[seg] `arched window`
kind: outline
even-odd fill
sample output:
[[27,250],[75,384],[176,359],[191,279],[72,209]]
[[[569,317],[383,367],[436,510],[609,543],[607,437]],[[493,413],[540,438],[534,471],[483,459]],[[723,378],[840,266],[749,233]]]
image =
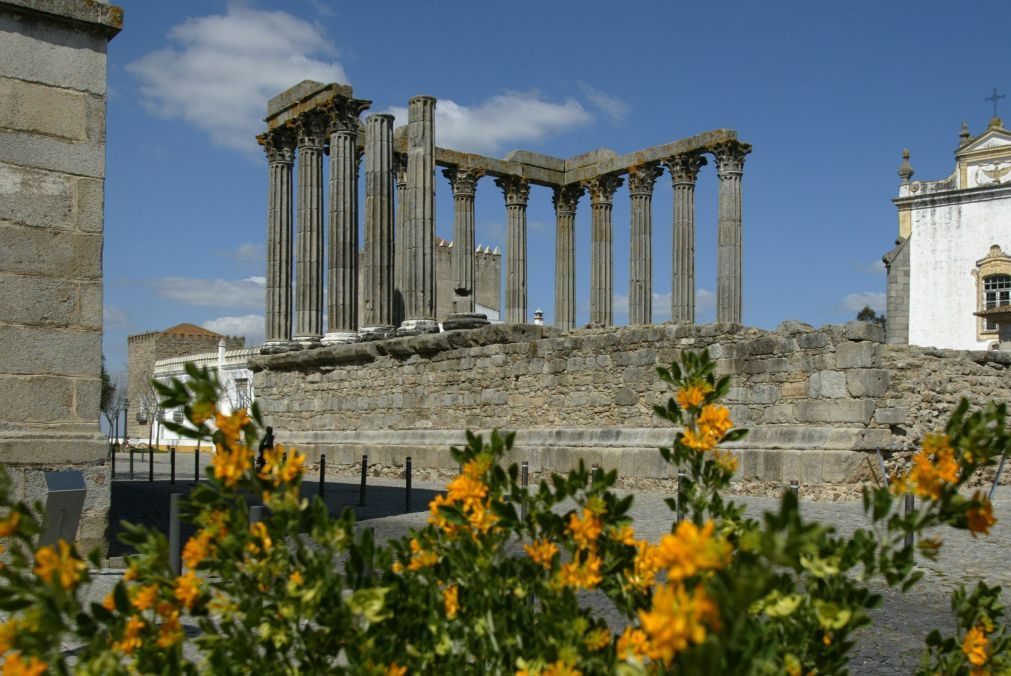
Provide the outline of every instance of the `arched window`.
[[[983,278],[984,294],[984,309],[988,309],[1000,306],[1011,305],[1011,275],[1004,274],[988,275]],[[985,331],[989,332],[997,331],[997,323],[992,319],[987,319],[985,323]]]
[[[976,279],[978,292],[977,299],[977,312],[1001,306],[1011,305],[1011,258],[1001,250],[997,244],[991,246],[988,255],[984,258],[977,261],[974,273]],[[977,330],[977,336],[979,340],[988,340],[996,338],[998,328],[997,323],[993,318],[980,318]]]

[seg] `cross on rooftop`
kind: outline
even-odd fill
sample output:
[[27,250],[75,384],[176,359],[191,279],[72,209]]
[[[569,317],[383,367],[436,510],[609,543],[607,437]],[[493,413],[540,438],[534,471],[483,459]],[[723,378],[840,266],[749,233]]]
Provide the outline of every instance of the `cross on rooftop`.
[[984,101],[988,102],[992,102],[994,111],[992,116],[997,117],[997,105],[999,100],[1006,98],[1006,95],[998,93],[998,89],[994,88],[991,96],[984,99]]

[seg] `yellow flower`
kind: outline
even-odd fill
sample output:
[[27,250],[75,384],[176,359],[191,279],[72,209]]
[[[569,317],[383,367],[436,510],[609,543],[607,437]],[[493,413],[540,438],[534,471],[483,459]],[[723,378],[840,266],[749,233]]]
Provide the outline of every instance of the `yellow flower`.
[[578,556],[568,563],[563,565],[559,573],[559,579],[562,584],[577,589],[592,589],[602,581],[600,573],[601,559],[591,549],[582,561],[578,561]]
[[183,634],[179,618],[179,610],[175,609],[166,617],[164,622],[159,626],[159,634],[156,643],[158,647],[165,649],[169,648],[182,640]]
[[184,575],[177,577],[174,593],[175,597],[182,605],[188,609],[192,609],[199,598],[201,581],[193,571],[189,571]]
[[399,574],[403,572],[404,568],[403,564],[399,561],[395,561],[391,567],[392,573]]
[[713,451],[713,459],[719,467],[729,474],[733,474],[738,469],[738,460],[731,452],[723,452],[717,449]]
[[715,629],[718,625],[718,610],[701,585],[697,585],[690,596],[682,585],[661,585],[654,593],[651,610],[639,610],[639,619],[648,639],[647,655],[651,658],[668,664],[676,654],[688,648],[690,644],[698,644],[705,640],[707,626]]
[[279,477],[282,482],[287,483],[291,483],[300,477],[303,471],[305,456],[292,449],[288,454],[279,468]]
[[393,663],[388,666],[386,672],[385,676],[404,676],[407,672],[407,668]]
[[154,584],[142,587],[137,590],[132,600],[132,604],[137,610],[142,611],[146,610],[154,605],[157,600],[158,592],[158,586]]
[[229,446],[236,446],[241,437],[244,428],[251,422],[245,409],[235,410],[231,415],[226,415],[219,411],[216,413],[215,420],[216,425],[223,434]]
[[676,395],[676,399],[681,408],[686,409],[695,409],[701,406],[704,402],[707,395],[714,390],[706,381],[699,381],[679,390]]
[[113,649],[118,650],[128,655],[138,648],[142,646],[142,640],[140,636],[140,632],[145,625],[144,621],[137,615],[132,615],[128,620],[121,640],[113,644]]
[[260,546],[258,547],[254,544],[250,542],[250,549],[254,552],[261,548],[264,553],[269,551],[272,547],[272,540],[269,534],[268,529],[265,523],[261,521],[255,523],[250,526],[250,533],[252,537],[260,540]]
[[238,445],[231,447],[218,444],[212,462],[215,477],[223,482],[228,488],[234,488],[238,482],[251,467],[250,453],[245,445]]
[[488,504],[478,502],[473,504],[467,517],[469,525],[475,530],[481,533],[487,533],[497,521],[498,517],[492,512]]
[[714,524],[710,519],[700,530],[692,521],[681,521],[674,534],[664,535],[658,547],[658,559],[661,566],[667,569],[669,578],[674,581],[684,579],[704,570],[714,570],[726,566],[729,562],[731,546],[724,538],[713,536]]
[[103,608],[111,612],[115,611],[116,607],[115,603],[114,594],[113,592],[109,592],[104,598],[101,604]]
[[946,435],[942,434],[927,434],[921,448],[913,457],[913,465],[906,477],[901,479],[893,484],[893,492],[900,494],[912,491],[918,496],[935,500],[940,499],[945,483],[952,484],[958,481],[958,466],[954,451]]
[[211,401],[198,401],[192,405],[190,419],[196,425],[200,425],[215,415],[215,402]]
[[578,517],[575,513],[571,514],[569,520],[568,529],[572,534],[574,540],[581,549],[586,549],[591,547],[600,535],[602,531],[602,524],[600,519],[592,512],[588,509],[584,509],[582,518]]
[[14,644],[14,640],[18,634],[19,629],[15,620],[10,620],[0,625],[0,654],[10,651]]
[[7,518],[0,520],[0,537],[8,537],[16,533],[20,520],[20,513],[16,511],[12,511]]
[[433,500],[429,503],[430,516],[428,522],[434,525],[448,535],[452,536],[456,534],[457,530],[456,524],[450,523],[440,511],[440,506],[451,506],[455,503],[442,494],[437,494]]
[[553,559],[560,549],[552,542],[546,539],[541,539],[529,544],[524,544],[524,549],[534,563],[541,566],[546,570],[550,569],[552,564]]
[[690,448],[700,451],[710,451],[716,447],[717,441],[714,437],[697,432],[690,428],[686,428],[683,432],[682,439],[682,443]]
[[992,503],[985,497],[981,491],[976,491],[973,497],[972,501],[980,506],[972,507],[967,511],[966,516],[969,529],[974,536],[978,533],[989,534],[990,527],[994,525],[996,521],[993,515],[992,507]]
[[482,454],[477,457],[467,462],[462,469],[462,475],[476,481],[480,481],[493,463],[492,455]]
[[720,440],[733,426],[728,408],[721,405],[706,405],[702,410],[697,420],[697,424],[701,433],[707,435],[712,435]]
[[124,581],[131,581],[136,580],[139,574],[139,571],[135,564],[131,563],[125,572],[123,576]]
[[445,612],[448,619],[454,619],[456,616],[459,608],[458,593],[458,589],[457,585],[451,585],[443,591],[443,596]]
[[641,629],[635,628],[630,625],[625,627],[625,630],[619,638],[616,647],[618,659],[626,660],[630,658],[641,659],[646,656],[649,646],[649,642],[645,633]]
[[448,486],[448,499],[453,502],[460,502],[465,509],[471,509],[475,503],[483,503],[487,493],[487,486],[481,481],[464,474],[455,478]]
[[303,584],[304,579],[299,571],[294,571],[289,577],[289,582],[295,586],[299,586]]
[[577,669],[567,662],[559,660],[551,664],[546,666],[544,670],[541,672],[542,676],[582,676],[582,672]]
[[61,538],[58,543],[58,552],[53,546],[45,546],[40,548],[35,555],[36,566],[34,571],[45,583],[52,583],[54,575],[58,576],[60,585],[65,589],[70,589],[80,580],[82,572],[86,570],[87,564],[76,557],[69,544]]
[[212,534],[202,529],[197,535],[190,538],[184,547],[182,554],[182,561],[185,567],[189,569],[196,569],[201,562],[207,558],[213,549],[212,538]]
[[22,660],[19,652],[14,652],[6,657],[3,663],[2,672],[3,676],[41,676],[46,673],[48,665],[34,657],[30,657],[27,662]]
[[417,539],[411,539],[410,544],[412,552],[412,556],[408,566],[409,570],[413,571],[417,571],[427,567],[434,566],[438,561],[438,556],[433,552],[424,550],[421,546]]
[[978,625],[968,631],[963,639],[962,650],[967,657],[970,663],[978,667],[984,665],[988,659],[987,652],[988,640],[982,627]]
[[659,548],[653,546],[645,540],[639,540],[635,542],[637,549],[632,571],[626,571],[625,575],[629,585],[637,589],[646,590],[654,584],[656,576],[663,567]]
[[613,529],[610,534],[610,539],[614,541],[619,542],[626,545],[633,546],[636,544],[635,533],[633,527],[627,524],[617,528]]
[[610,630],[604,627],[599,627],[587,633],[583,640],[584,645],[592,652],[599,650],[610,644],[612,637]]

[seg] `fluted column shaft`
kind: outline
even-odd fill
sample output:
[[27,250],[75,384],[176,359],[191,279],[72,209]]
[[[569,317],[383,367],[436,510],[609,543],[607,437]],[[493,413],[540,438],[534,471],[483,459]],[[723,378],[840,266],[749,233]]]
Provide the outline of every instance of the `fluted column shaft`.
[[718,206],[717,274],[717,321],[740,323],[742,319],[742,208],[741,181],[744,159],[752,147],[736,142],[726,142],[713,149],[719,181]]
[[329,239],[328,298],[328,333],[358,331],[358,231],[356,134],[349,130],[342,130],[331,134],[330,141]]
[[576,323],[575,229],[575,218],[578,201],[584,190],[583,186],[575,185],[553,187],[553,199],[556,215],[555,300],[555,324],[559,329],[568,331],[574,328]]
[[405,312],[407,320],[436,320],[436,297],[434,263],[435,198],[434,172],[435,168],[434,119],[436,100],[428,96],[417,96],[410,99],[408,114],[408,164],[405,196],[406,210],[404,225],[406,243],[403,288],[405,300]]
[[589,180],[585,184],[591,198],[591,275],[590,322],[606,326],[613,325],[613,232],[612,221],[613,193],[623,184],[623,179],[614,175],[606,175]]
[[393,134],[393,116],[388,114],[374,114],[367,119],[366,130],[365,262],[364,295],[362,326],[391,326],[393,322],[393,301],[394,291],[393,268],[394,241]]
[[259,138],[268,156],[268,196],[266,252],[265,331],[266,343],[283,343],[291,340],[291,321],[292,241],[291,236],[293,199],[292,173],[295,149],[295,138],[290,129],[275,129]]
[[652,197],[655,181],[662,171],[655,163],[631,168],[629,172],[630,212],[630,254],[629,277],[629,323],[633,325],[652,323]]
[[396,189],[396,196],[394,250],[394,289],[393,304],[394,308],[393,325],[398,326],[405,320],[404,284],[404,266],[406,243],[404,225],[407,164],[407,154],[397,153],[394,157],[394,169]]
[[456,167],[447,167],[443,172],[450,183],[454,193],[454,246],[452,252],[452,264],[454,284],[454,313],[474,313],[476,308],[475,267],[475,198],[477,182],[484,172],[480,170],[464,169]]
[[298,137],[298,169],[296,265],[295,323],[294,338],[301,341],[316,341],[322,337],[323,287],[323,143],[326,126],[322,113],[314,110],[302,114],[296,121]]
[[664,162],[671,175],[674,196],[673,205],[672,287],[671,309],[673,321],[695,322],[695,186],[699,170],[707,163],[705,158],[697,154],[686,154],[672,157]]
[[509,176],[496,179],[496,184],[502,189],[505,200],[507,220],[506,265],[506,323],[527,323],[528,286],[527,267],[527,225],[526,210],[530,189],[529,182],[519,177]]

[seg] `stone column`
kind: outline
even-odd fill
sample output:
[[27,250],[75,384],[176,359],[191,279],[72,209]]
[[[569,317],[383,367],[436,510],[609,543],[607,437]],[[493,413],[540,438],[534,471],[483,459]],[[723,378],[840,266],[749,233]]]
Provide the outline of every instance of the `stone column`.
[[402,328],[405,332],[437,332],[434,261],[435,197],[434,172],[435,168],[434,119],[436,98],[428,96],[417,96],[410,99],[408,113],[408,162],[405,201],[404,229],[405,233],[404,270],[405,321]]
[[326,115],[320,110],[310,110],[296,118],[298,165],[296,268],[294,340],[303,343],[314,343],[322,338],[323,281],[323,144],[327,126]]
[[672,286],[671,308],[673,321],[695,323],[695,207],[694,203],[696,179],[699,171],[707,162],[703,156],[695,153],[674,156],[662,162],[670,173],[674,192],[673,207]]
[[475,244],[475,198],[477,181],[485,174],[483,170],[449,167],[443,170],[444,176],[449,180],[454,196],[454,245],[452,253],[452,262],[454,285],[454,313],[461,314],[475,313],[476,307],[475,262],[474,250]]
[[555,305],[555,324],[559,329],[567,331],[575,328],[576,318],[575,266],[575,218],[578,201],[585,191],[582,186],[574,184],[553,187],[553,202],[556,214]]
[[655,162],[629,169],[628,181],[631,204],[630,217],[629,314],[629,324],[635,325],[652,323],[652,219],[651,213],[653,192],[655,180],[663,172]]
[[269,171],[266,249],[265,336],[266,344],[264,350],[270,352],[288,344],[291,339],[291,319],[292,243],[291,239],[293,198],[292,171],[295,153],[295,134],[290,128],[278,128],[257,137],[267,154]]
[[741,181],[744,159],[751,150],[751,146],[734,140],[715,146],[712,151],[715,158],[719,183],[718,205],[717,300],[717,321],[740,323],[742,319],[742,226]]
[[505,319],[507,323],[527,323],[528,286],[527,281],[527,230],[526,207],[530,189],[529,181],[520,177],[506,176],[495,180],[496,185],[502,190],[505,200],[507,213],[506,278]]
[[394,245],[393,128],[394,116],[387,114],[376,114],[369,117],[366,124],[366,159],[364,285],[364,298],[362,323],[364,332],[388,334],[393,328],[393,263]]
[[325,109],[330,131],[330,156],[327,303],[327,332],[323,339],[324,343],[348,343],[357,340],[358,318],[358,158],[357,140],[360,112],[369,107],[369,102],[353,99],[337,98]]
[[606,326],[613,325],[613,271],[612,202],[614,193],[623,183],[623,178],[614,174],[600,176],[584,182],[591,199],[591,268],[590,323]]
[[404,285],[404,253],[406,246],[404,227],[405,201],[407,166],[407,155],[403,153],[395,153],[393,172],[395,176],[396,196],[394,248],[394,268],[393,325],[398,326],[405,320]]

